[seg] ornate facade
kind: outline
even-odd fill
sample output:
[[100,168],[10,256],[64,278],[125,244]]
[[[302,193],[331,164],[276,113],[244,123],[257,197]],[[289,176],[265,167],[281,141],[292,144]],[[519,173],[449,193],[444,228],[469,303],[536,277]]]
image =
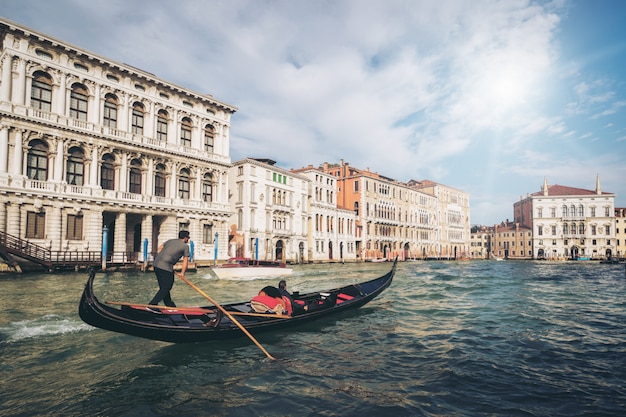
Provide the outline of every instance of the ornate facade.
[[596,259],[609,258],[616,255],[616,230],[614,200],[615,194],[602,191],[599,177],[596,177],[596,190],[590,190],[549,184],[545,178],[541,191],[527,196],[514,204],[515,222],[531,228],[533,232],[533,259]]
[[[128,65],[118,63],[8,21],[0,19],[0,195],[0,227],[8,233],[56,251],[99,251],[104,244],[112,252],[142,258],[142,252],[154,252],[160,243],[177,235],[178,230],[189,229],[194,243],[196,260],[213,259],[215,233],[227,235],[227,220],[231,214],[228,202],[229,140],[230,119],[235,107],[160,79],[153,75]],[[223,259],[226,254],[226,242],[221,239],[219,252]]]
[[352,167],[342,161],[338,164],[324,164],[323,170],[337,179],[338,207],[356,212],[356,245],[358,258],[364,260],[383,258],[390,259],[398,255],[400,259],[433,258],[458,259],[469,255],[470,240],[469,219],[469,199],[466,193],[436,183],[411,181],[407,184],[385,177],[377,173]]

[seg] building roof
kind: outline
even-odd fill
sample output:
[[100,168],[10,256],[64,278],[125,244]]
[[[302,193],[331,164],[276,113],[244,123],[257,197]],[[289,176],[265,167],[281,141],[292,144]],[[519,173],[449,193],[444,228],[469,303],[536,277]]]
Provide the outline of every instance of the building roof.
[[[602,192],[599,194],[594,190],[590,190],[565,186],[556,184],[548,186],[548,196],[571,196],[594,195],[613,195],[613,193],[606,192]],[[531,195],[540,197],[544,195],[543,191],[539,191]]]

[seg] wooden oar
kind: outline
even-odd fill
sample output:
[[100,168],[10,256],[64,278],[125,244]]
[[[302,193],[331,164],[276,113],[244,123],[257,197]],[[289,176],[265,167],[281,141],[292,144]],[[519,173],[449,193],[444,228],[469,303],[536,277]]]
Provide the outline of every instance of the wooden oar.
[[176,307],[162,306],[150,304],[142,304],[126,302],[105,301],[106,304],[114,305],[127,306],[142,308],[149,308],[161,310],[181,311],[182,310],[187,311],[191,311],[199,313],[213,313],[217,310],[212,310],[200,307]]
[[208,300],[213,304],[233,322],[236,326],[240,328],[244,334],[249,337],[251,341],[264,352],[269,359],[276,360],[252,335],[232,314],[225,309],[208,295],[186,278],[182,275],[177,273],[176,275]]
[[[105,301],[106,304],[114,305],[129,306],[141,308],[149,308],[161,310],[182,311],[190,311],[196,313],[200,313],[204,314],[209,313],[215,313],[215,310],[210,310],[205,308],[199,307],[173,307],[163,306],[148,304],[141,304],[125,302]],[[248,316],[268,318],[273,318],[290,319],[292,316],[275,314],[257,313],[253,313],[234,311],[230,311],[230,314],[234,315],[243,316]]]

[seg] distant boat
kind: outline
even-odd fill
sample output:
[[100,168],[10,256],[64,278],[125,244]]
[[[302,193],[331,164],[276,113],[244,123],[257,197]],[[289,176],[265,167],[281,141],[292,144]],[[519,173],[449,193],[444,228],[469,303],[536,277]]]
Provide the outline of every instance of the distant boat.
[[626,261],[623,257],[620,261],[620,259],[616,257],[612,257],[610,258],[601,260],[600,263],[607,264],[614,264],[625,263]]
[[218,278],[254,278],[269,277],[286,276],[292,274],[292,269],[286,267],[286,264],[276,261],[272,261],[254,260],[249,258],[240,257],[230,258],[226,263],[210,268]]
[[385,258],[374,258],[366,260],[366,262],[376,262],[374,263],[383,262],[387,262],[387,259]]
[[502,261],[505,259],[503,258],[494,256],[492,259],[496,261]]

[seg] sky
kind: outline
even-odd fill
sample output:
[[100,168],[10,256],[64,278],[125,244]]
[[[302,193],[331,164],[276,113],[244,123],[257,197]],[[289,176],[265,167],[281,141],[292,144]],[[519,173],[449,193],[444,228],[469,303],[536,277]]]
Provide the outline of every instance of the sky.
[[471,224],[492,225],[513,218],[513,204],[525,195],[540,191],[545,177],[548,183],[593,190],[599,175],[603,191],[614,193],[617,207],[626,207],[626,1],[616,0],[203,0],[0,0],[0,16],[118,62],[129,64],[169,81],[239,108],[231,120],[230,149],[232,162],[248,157],[273,159],[284,169],[343,162],[404,182],[426,179],[460,189],[470,194]]

